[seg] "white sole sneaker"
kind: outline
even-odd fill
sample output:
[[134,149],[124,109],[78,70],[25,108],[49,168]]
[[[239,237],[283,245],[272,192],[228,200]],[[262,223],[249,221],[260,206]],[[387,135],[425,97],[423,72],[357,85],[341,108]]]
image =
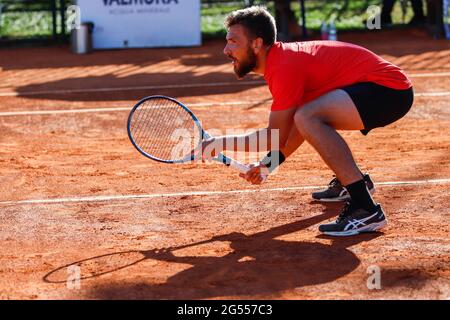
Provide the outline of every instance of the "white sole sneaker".
[[359,229],[355,229],[347,231],[337,232],[323,232],[324,234],[332,236],[349,236],[356,235],[361,233],[374,232],[383,228],[387,225],[387,219],[377,223],[373,223],[369,225],[363,227]]

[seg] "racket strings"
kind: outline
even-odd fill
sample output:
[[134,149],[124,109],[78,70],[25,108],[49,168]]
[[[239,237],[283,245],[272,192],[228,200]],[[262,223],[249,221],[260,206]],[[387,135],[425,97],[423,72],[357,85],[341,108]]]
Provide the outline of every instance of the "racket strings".
[[[158,124],[158,120],[164,120],[164,118],[170,119],[170,114],[164,115],[157,114],[156,112],[158,108],[165,109],[169,101],[163,100],[159,101],[159,105],[155,104],[155,110],[152,110],[151,102],[156,102],[154,101],[148,100],[143,107],[145,108],[139,111],[145,115],[145,119],[142,122],[143,126],[146,130],[141,133],[144,140],[140,143],[144,146],[147,146],[154,139],[161,136],[159,134],[164,134],[163,129],[167,129],[159,123]],[[145,110],[146,107],[150,110]],[[171,113],[170,109],[167,110]]]
[[141,103],[135,110],[130,123],[130,129],[132,137],[141,150],[153,157],[163,160],[180,160],[187,156],[194,147],[198,144],[200,132],[189,112],[184,109],[177,103],[171,100],[163,98],[152,98]]

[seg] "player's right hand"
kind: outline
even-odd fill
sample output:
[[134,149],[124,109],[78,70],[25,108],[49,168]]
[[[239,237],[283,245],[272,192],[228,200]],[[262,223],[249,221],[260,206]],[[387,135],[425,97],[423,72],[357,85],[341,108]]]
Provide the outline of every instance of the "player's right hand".
[[269,169],[264,165],[258,162],[254,164],[250,164],[250,170],[245,173],[240,173],[239,176],[245,179],[252,184],[257,185],[261,184],[266,181],[270,173]]

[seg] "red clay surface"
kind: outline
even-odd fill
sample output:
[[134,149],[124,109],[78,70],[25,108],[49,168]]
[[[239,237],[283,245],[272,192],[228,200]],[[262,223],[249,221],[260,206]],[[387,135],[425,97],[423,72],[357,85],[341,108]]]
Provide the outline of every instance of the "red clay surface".
[[[395,124],[372,131],[366,138],[357,132],[343,132],[361,168],[370,172],[375,182],[422,181],[415,185],[378,185],[375,199],[383,205],[390,222],[384,232],[347,238],[322,237],[317,230],[318,224],[335,219],[340,206],[310,202],[310,187],[325,185],[332,175],[311,147],[305,144],[261,187],[250,186],[232,170],[217,164],[162,165],[143,158],[131,145],[126,134],[127,110],[93,113],[71,113],[40,115],[27,114],[12,116],[4,112],[131,107],[143,96],[161,94],[173,96],[188,104],[215,102],[217,107],[192,107],[206,129],[222,131],[255,129],[266,125],[271,95],[259,77],[252,76],[247,79],[255,83],[245,84],[236,80],[228,61],[222,54],[224,42],[214,41],[197,48],[100,51],[86,56],[71,55],[68,47],[0,50],[0,177],[0,223],[0,293],[2,299],[218,299],[450,299],[450,42],[433,40],[419,31],[394,31],[390,32],[343,35],[341,40],[363,45],[404,68],[412,77],[417,97],[410,113]],[[372,290],[367,287],[370,265],[381,269],[381,289]],[[125,196],[192,192],[223,191],[215,194],[163,196],[129,199]],[[74,274],[71,266],[77,266],[81,272],[80,288],[72,288],[68,282]],[[24,203],[20,200],[73,199],[69,202]],[[150,86],[175,86],[184,84],[206,84],[188,88],[155,89]],[[100,202],[96,196],[123,196]],[[205,85],[230,81],[236,85]],[[230,193],[232,190],[251,190],[255,192]],[[237,105],[222,105],[227,102],[242,102]],[[118,90],[99,91],[106,87]],[[72,93],[57,90],[80,90]],[[305,187],[301,189],[267,189]],[[123,88],[146,87],[137,90]]]

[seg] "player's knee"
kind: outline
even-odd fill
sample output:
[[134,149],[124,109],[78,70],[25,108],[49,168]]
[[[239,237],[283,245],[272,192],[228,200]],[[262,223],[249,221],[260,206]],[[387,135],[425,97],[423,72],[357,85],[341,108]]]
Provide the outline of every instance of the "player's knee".
[[294,120],[297,127],[300,131],[301,133],[302,128],[306,128],[308,124],[312,122],[316,116],[315,108],[310,104],[306,104],[297,110],[294,116]]

